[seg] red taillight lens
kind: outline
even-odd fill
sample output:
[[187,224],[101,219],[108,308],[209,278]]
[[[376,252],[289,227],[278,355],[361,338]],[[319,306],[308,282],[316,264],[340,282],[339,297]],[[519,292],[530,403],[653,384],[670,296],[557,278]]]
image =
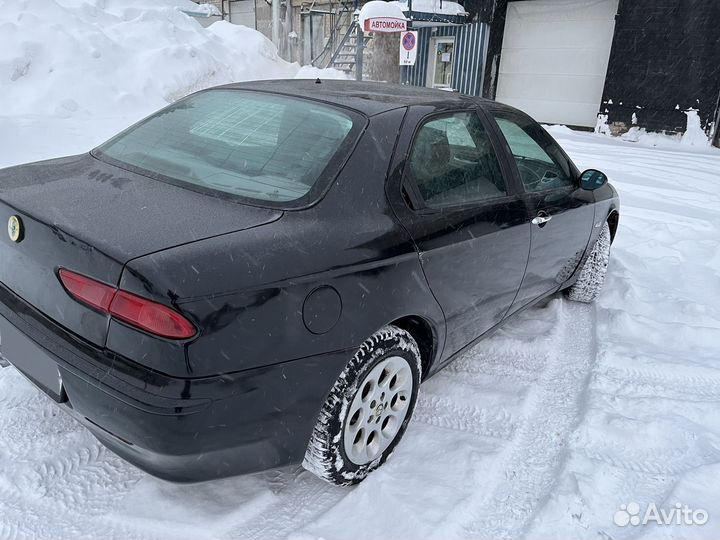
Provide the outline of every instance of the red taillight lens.
[[121,290],[118,290],[113,299],[109,311],[112,316],[129,324],[153,334],[172,339],[186,339],[192,337],[197,333],[195,327],[180,314],[165,306]]
[[181,315],[166,306],[102,283],[82,275],[61,268],[58,273],[61,281],[70,295],[78,301],[90,307],[149,333],[171,339],[187,339],[196,335],[197,331],[194,325]]
[[64,269],[59,269],[59,275],[60,279],[68,292],[77,300],[103,313],[107,313],[112,300],[117,290],[116,288],[104,284],[84,276],[69,271]]

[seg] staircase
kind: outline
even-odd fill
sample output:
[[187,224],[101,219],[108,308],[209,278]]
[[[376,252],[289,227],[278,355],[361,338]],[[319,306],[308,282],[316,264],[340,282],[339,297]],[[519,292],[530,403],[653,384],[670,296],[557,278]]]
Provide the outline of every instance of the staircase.
[[[320,13],[333,16],[333,24],[322,51],[311,61],[311,65],[322,68],[332,67],[350,74],[355,74],[356,53],[358,45],[359,25],[354,19],[354,10],[347,4],[341,1],[339,10],[332,12],[313,11],[312,5],[307,13]],[[367,45],[371,38],[372,34],[363,34],[363,46]]]
[[372,38],[372,34],[362,34],[362,38],[359,37],[359,24],[353,20],[329,61],[328,67],[332,67],[350,74],[354,74],[355,70],[356,58],[359,41],[361,39],[365,48]]

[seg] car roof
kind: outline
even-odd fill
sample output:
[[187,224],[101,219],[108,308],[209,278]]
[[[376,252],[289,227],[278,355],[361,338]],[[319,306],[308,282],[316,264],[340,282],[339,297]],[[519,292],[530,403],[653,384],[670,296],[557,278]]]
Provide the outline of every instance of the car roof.
[[388,83],[326,79],[312,79],[272,80],[236,83],[215,87],[217,89],[234,89],[260,91],[314,99],[354,109],[370,116],[394,109],[411,105],[450,106],[476,106],[489,100],[464,95],[459,93],[421,87]]

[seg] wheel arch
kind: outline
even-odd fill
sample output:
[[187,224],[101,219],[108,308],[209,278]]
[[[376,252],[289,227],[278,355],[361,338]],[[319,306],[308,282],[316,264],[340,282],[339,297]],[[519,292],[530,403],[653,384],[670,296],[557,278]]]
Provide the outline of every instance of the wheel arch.
[[617,209],[612,209],[608,215],[606,219],[610,229],[611,237],[611,243],[614,241],[619,222],[619,213]]
[[410,333],[417,343],[420,350],[422,363],[422,376],[423,380],[426,378],[439,352],[438,346],[439,342],[438,334],[431,323],[423,317],[415,315],[408,315],[397,319],[389,323]]

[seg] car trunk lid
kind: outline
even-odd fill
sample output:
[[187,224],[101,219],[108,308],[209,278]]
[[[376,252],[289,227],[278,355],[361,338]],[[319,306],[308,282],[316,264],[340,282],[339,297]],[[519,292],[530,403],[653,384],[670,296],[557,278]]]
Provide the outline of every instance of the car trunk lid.
[[15,243],[9,233],[0,235],[0,281],[27,302],[63,326],[97,345],[104,345],[107,334],[108,317],[72,300],[57,278],[57,270],[62,267],[114,286],[118,284],[122,270],[127,262],[141,256],[211,237],[250,228],[274,221],[282,215],[281,211],[243,205],[228,199],[210,196],[124,170],[86,154],[0,170],[0,223],[8,224],[12,215],[19,219],[23,237]]

